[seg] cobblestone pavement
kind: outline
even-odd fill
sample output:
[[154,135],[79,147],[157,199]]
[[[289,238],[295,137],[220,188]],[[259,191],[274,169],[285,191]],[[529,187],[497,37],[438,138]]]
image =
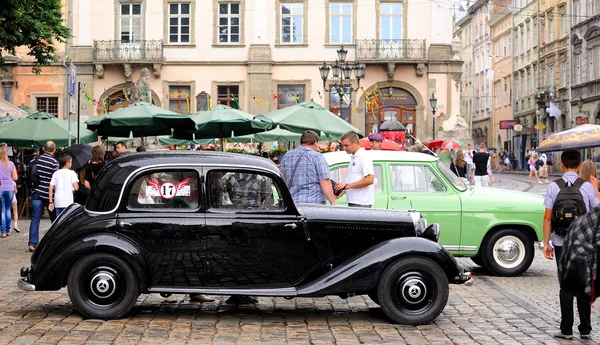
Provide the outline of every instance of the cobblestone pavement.
[[[24,232],[0,240],[0,251],[3,255],[0,278],[0,344],[185,344],[315,344],[441,344],[600,344],[600,332],[594,331],[592,340],[580,342],[575,328],[575,340],[559,342],[551,336],[557,330],[559,321],[558,292],[555,262],[544,259],[538,249],[531,269],[520,277],[504,278],[491,276],[467,259],[458,259],[462,265],[474,271],[476,284],[470,287],[452,285],[448,304],[444,311],[432,324],[417,327],[391,324],[379,308],[367,297],[356,296],[345,300],[337,297],[307,299],[259,298],[259,305],[248,307],[231,307],[224,303],[225,297],[217,297],[217,302],[201,304],[192,302],[184,295],[177,295],[178,303],[165,303],[159,295],[142,295],[133,311],[123,319],[110,321],[84,320],[73,309],[65,289],[55,292],[23,292],[16,287],[20,267],[28,262],[30,254],[26,251],[28,222],[21,220],[20,225]],[[496,174],[495,187],[541,193],[547,186],[526,184],[526,177]],[[600,312],[594,307],[592,317],[594,330],[600,330]],[[48,221],[43,220],[42,227],[50,225]]]

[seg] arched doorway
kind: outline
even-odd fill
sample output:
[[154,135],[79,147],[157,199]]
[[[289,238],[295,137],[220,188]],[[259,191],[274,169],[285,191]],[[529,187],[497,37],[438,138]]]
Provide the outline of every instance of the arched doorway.
[[[379,128],[380,124],[387,120],[396,119],[405,126],[407,135],[406,140],[407,144],[413,144],[413,140],[410,135],[417,137],[417,124],[417,114],[418,102],[411,92],[404,88],[392,85],[397,82],[393,82],[388,86],[378,88],[374,87],[372,91],[367,90],[363,96],[363,102],[367,101],[365,109],[365,126],[364,131],[366,134],[375,132],[379,132]],[[369,96],[375,92],[377,92],[378,103],[374,106],[372,100],[373,96]]]
[[[114,86],[110,88],[104,92],[99,100],[100,104],[97,107],[97,112],[99,115],[105,113],[116,110],[120,108],[125,107],[131,104],[131,94],[133,93],[134,83],[123,83]],[[161,105],[160,99],[156,93],[152,90],[152,104],[156,105],[160,107]]]

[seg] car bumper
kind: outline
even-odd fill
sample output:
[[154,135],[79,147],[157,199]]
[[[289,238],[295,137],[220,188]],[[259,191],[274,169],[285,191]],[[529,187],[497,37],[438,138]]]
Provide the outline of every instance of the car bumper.
[[472,273],[470,272],[465,272],[465,271],[461,269],[462,272],[451,281],[451,283],[456,284],[463,284],[469,286],[473,285],[475,281],[472,277]]
[[25,278],[19,278],[18,283],[18,288],[25,291],[35,291],[35,285],[32,284],[27,281],[27,278],[23,277]]

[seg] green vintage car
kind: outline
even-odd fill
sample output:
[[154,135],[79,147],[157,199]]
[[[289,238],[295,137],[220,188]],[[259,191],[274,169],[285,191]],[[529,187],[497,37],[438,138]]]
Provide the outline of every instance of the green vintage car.
[[[544,209],[542,196],[529,193],[490,188],[468,186],[463,182],[435,157],[421,153],[385,151],[369,151],[374,163],[375,177],[375,208],[394,209],[400,210],[413,209],[419,211],[428,222],[439,223],[441,231],[440,243],[456,256],[471,257],[475,263],[486,268],[494,274],[505,276],[513,276],[521,274],[529,268],[534,258],[534,242],[541,241],[543,237],[542,226]],[[345,181],[350,156],[344,152],[331,152],[324,154],[332,172],[332,180],[341,182]],[[347,204],[345,196],[338,200],[338,206]]]

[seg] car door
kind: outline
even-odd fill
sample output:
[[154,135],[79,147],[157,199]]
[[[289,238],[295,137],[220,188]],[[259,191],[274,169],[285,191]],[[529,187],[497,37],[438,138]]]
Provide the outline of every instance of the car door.
[[[375,177],[374,181],[375,199],[374,208],[378,208],[387,209],[388,198],[383,189],[387,178],[383,173],[383,163],[378,162],[374,162],[374,169]],[[331,173],[331,180],[335,182],[341,182],[346,183],[346,179],[348,170],[348,163],[344,163],[342,164],[338,164],[330,167]],[[345,195],[336,201],[336,205],[343,206],[347,206],[347,197]]]
[[223,168],[205,168],[207,243],[207,253],[210,264],[209,286],[233,288],[281,288],[294,286],[301,282],[309,272],[319,265],[318,257],[302,221],[292,202],[281,178],[265,172],[248,169]]
[[414,209],[422,214],[428,223],[440,223],[440,244],[455,252],[460,249],[461,225],[461,199],[447,182],[442,174],[437,174],[430,165],[421,163],[390,163],[388,167],[389,181],[387,188],[389,192],[388,209],[401,210]]
[[132,178],[124,198],[124,204],[117,215],[117,228],[124,234],[134,239],[143,249],[151,266],[152,287],[195,287],[204,285],[206,273],[206,245],[205,222],[202,206],[200,176],[198,170],[186,168],[170,168],[168,169],[149,169]]

